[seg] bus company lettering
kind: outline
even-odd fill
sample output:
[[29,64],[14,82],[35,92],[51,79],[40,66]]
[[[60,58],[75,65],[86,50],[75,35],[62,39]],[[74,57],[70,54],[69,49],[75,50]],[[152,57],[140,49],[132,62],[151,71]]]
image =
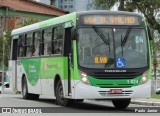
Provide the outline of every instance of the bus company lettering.
[[54,68],[58,68],[58,65],[56,64],[49,64],[43,63],[43,70],[44,72],[50,69]]
[[126,70],[105,70],[105,72],[126,72]]
[[58,65],[56,64],[47,64],[47,67],[50,68],[58,68]]
[[36,73],[36,67],[33,65],[29,64],[28,66],[29,70],[29,73]]

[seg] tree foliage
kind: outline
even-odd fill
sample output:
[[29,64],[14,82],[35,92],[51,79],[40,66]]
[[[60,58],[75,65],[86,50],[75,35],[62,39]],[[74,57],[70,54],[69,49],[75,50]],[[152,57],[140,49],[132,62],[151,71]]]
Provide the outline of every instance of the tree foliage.
[[39,21],[36,19],[31,18],[29,19],[24,20],[26,21],[20,22],[18,23],[17,26],[22,27],[32,24],[37,23]]
[[[0,65],[2,65],[3,55],[3,39],[5,41],[5,52],[4,54],[5,56],[5,66],[8,66],[9,56],[10,58],[10,52],[11,38],[11,31],[13,30],[6,30],[6,35],[5,40],[4,39],[4,37],[2,36],[0,36],[0,47],[1,45],[0,52]],[[20,22],[16,25],[19,27],[27,26],[28,25],[38,22],[38,20],[36,19],[30,18],[32,19],[28,19],[23,22]]]
[[5,59],[5,64],[4,62],[5,66],[8,66],[9,57],[10,49],[10,40],[11,30],[7,30],[6,33],[6,35],[5,40],[3,36],[0,36],[0,47],[1,45],[0,52],[0,58],[1,64],[2,66],[3,54],[3,40],[5,43],[5,51],[4,55]]
[[99,8],[103,6],[103,8],[108,10],[112,8],[113,6],[118,7],[118,10],[123,11],[127,11],[131,12],[136,11],[143,13],[147,20],[149,25],[155,30],[157,30],[160,34],[160,25],[159,21],[158,16],[160,12],[160,0],[95,0],[94,3],[97,9],[98,8]]

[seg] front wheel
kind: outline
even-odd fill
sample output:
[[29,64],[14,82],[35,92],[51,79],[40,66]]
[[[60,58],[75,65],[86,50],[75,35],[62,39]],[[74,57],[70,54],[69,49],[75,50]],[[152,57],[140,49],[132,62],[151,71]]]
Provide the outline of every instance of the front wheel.
[[26,79],[24,78],[22,82],[22,93],[23,99],[30,99],[31,96],[28,92],[28,88]]
[[28,93],[28,88],[26,79],[24,78],[22,82],[22,93],[23,99],[29,100],[27,99],[35,100],[39,99],[39,94],[34,94]]
[[131,99],[114,99],[116,100],[112,100],[112,102],[116,109],[123,109],[127,108],[130,103]]
[[56,86],[56,94],[55,92],[56,96],[56,101],[58,105],[63,106],[67,106],[65,107],[70,106],[74,103],[74,100],[65,98],[63,96],[63,87],[61,81],[59,80]]

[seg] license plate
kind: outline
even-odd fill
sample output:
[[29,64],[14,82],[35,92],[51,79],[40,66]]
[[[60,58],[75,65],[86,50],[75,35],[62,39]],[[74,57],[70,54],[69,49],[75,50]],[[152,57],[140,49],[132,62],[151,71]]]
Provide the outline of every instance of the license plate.
[[110,89],[109,93],[112,94],[118,94],[122,93],[122,89]]

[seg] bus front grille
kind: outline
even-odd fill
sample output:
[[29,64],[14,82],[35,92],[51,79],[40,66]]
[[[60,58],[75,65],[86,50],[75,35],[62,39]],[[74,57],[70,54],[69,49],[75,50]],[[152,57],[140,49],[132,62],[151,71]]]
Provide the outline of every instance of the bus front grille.
[[112,94],[111,95],[109,91],[98,91],[99,94],[103,96],[129,96],[133,94],[133,91],[131,90],[124,90],[126,91],[122,91],[122,93]]
[[140,73],[134,72],[126,72],[128,73],[124,72],[111,73],[105,72],[95,72],[91,75],[89,75],[97,79],[130,79],[137,78],[135,77],[142,75]]
[[96,84],[98,87],[103,88],[116,88],[114,87],[119,88],[130,88],[134,85],[132,84],[117,84],[116,86],[113,84]]

